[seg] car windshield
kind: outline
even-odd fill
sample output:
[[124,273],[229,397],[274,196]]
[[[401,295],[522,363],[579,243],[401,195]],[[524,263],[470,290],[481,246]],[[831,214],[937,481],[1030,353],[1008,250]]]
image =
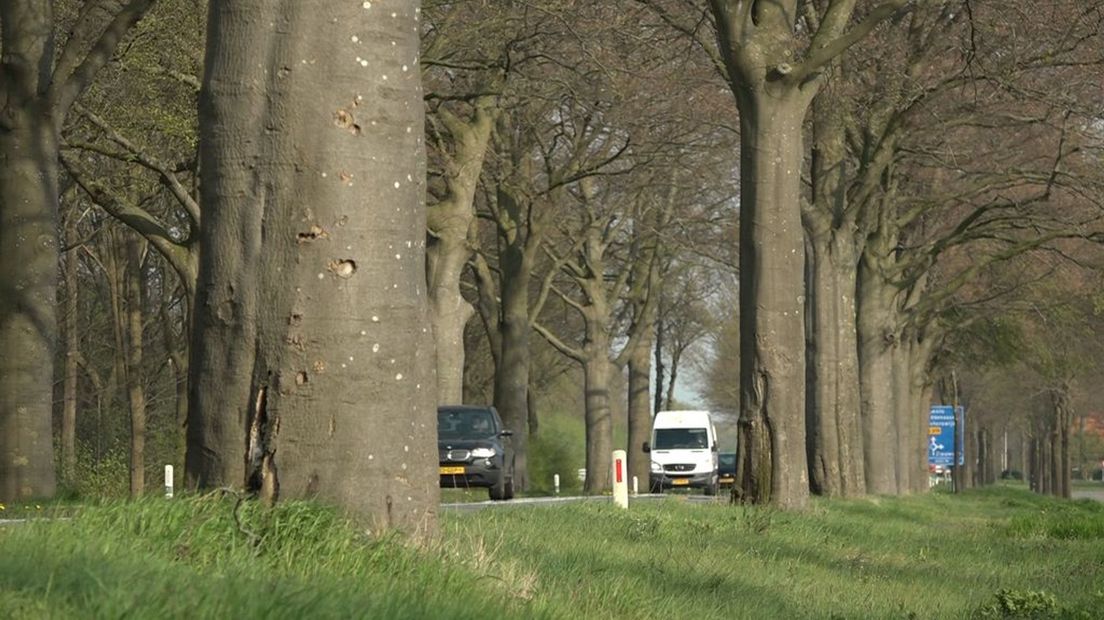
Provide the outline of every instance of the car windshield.
[[735,470],[736,462],[736,457],[735,453],[721,453],[719,456],[719,468],[726,469]]
[[682,449],[708,449],[707,428],[662,428],[655,431],[655,439],[653,448],[657,450]]
[[473,439],[493,437],[496,433],[493,414],[489,410],[477,409],[443,409],[438,411],[438,436],[442,439]]

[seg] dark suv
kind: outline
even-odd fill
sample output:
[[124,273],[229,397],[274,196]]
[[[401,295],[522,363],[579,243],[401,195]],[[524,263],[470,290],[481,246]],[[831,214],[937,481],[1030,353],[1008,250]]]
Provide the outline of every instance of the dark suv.
[[438,439],[440,486],[444,488],[459,488],[482,487],[488,488],[491,500],[508,500],[514,496],[514,452],[511,440],[512,431],[505,429],[496,410],[489,406],[446,405],[438,407]]

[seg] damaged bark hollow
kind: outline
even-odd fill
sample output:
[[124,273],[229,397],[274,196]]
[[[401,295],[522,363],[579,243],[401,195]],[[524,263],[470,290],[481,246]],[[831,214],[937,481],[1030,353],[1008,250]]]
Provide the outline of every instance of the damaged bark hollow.
[[189,390],[187,482],[192,488],[245,487],[270,502],[280,498],[315,498],[342,506],[372,529],[392,527],[419,533],[434,528],[439,494],[437,477],[434,356],[426,303],[423,115],[418,58],[417,2],[353,3],[312,10],[296,0],[248,1],[210,4],[207,54],[200,108],[205,216],[192,339]]

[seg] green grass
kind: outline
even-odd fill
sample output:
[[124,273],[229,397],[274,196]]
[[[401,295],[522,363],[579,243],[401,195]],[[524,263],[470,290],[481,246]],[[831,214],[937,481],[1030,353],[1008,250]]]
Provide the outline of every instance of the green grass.
[[416,546],[397,537],[368,538],[332,510],[304,503],[287,503],[270,511],[245,503],[236,523],[233,498],[215,496],[86,506],[73,519],[0,527],[0,618],[136,617],[335,618],[828,618],[1099,618],[1104,616],[1104,504],[1086,501],[1064,502],[1036,496],[1019,488],[997,487],[955,495],[935,493],[914,497],[816,501],[803,513],[785,513],[765,508],[694,504],[676,499],[634,504],[628,512],[596,503],[444,514],[439,540]]

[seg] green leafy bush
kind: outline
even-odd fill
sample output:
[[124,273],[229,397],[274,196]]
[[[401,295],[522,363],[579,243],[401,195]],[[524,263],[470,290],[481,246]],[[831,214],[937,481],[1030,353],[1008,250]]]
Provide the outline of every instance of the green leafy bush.
[[976,617],[987,619],[1004,619],[1021,618],[1038,619],[1063,617],[1061,609],[1055,596],[1044,591],[1022,591],[1007,589],[1001,589],[994,596],[992,600],[979,607]]

